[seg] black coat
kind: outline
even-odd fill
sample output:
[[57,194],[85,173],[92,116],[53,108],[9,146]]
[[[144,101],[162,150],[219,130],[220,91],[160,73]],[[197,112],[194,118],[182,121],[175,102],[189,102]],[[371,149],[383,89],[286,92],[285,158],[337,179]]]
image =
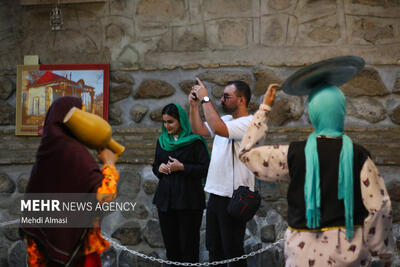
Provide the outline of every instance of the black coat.
[[[209,155],[203,142],[198,140],[186,146],[173,151],[167,151],[162,149],[158,141],[153,166],[153,172],[159,179],[158,187],[153,200],[158,209],[164,212],[169,209],[178,210],[184,210],[205,209],[205,196],[201,180],[207,176],[210,159]],[[159,166],[163,163],[167,164],[170,156],[177,159],[184,165],[184,171],[177,171],[168,175],[158,172]]]

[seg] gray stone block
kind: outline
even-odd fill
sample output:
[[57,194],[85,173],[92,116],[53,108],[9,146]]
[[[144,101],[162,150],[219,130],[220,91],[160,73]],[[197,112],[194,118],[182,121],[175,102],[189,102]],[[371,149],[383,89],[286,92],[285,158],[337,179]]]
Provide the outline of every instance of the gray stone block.
[[111,75],[111,81],[117,83],[124,83],[133,85],[135,82],[130,73],[131,72],[126,72],[118,71],[116,72],[112,72]]
[[13,180],[5,173],[0,173],[0,194],[10,194],[14,192],[16,187],[16,186]]
[[283,44],[286,40],[285,41],[286,33],[285,29],[287,24],[288,19],[286,15],[280,14],[282,15],[265,16],[261,18],[261,37],[260,35],[262,45],[269,46],[275,46]]
[[177,27],[173,29],[173,51],[200,51],[206,48],[206,44],[205,31],[203,24],[196,24],[188,26],[181,27]]
[[135,92],[134,97],[136,99],[149,98],[153,98],[157,99],[167,97],[172,95],[175,93],[175,89],[168,83],[164,81],[158,80],[154,80],[150,79],[148,80],[144,80],[140,85],[137,91]]
[[133,255],[126,251],[122,251],[119,256],[119,262],[118,267],[136,267],[136,256]]
[[18,224],[12,224],[14,225],[9,225],[1,227],[1,230],[3,234],[8,240],[13,241],[17,241],[21,239],[20,234],[19,236],[19,231]]
[[126,218],[133,218],[143,220],[147,218],[148,218],[149,214],[148,210],[146,208],[142,203],[138,202],[137,201],[135,207],[133,211],[122,211],[121,214]]
[[154,180],[146,180],[143,184],[143,189],[145,193],[149,195],[153,195],[156,191],[158,185],[158,181]]
[[278,246],[277,246],[265,251],[262,255],[262,261],[261,261],[263,265],[261,266],[270,267],[280,267],[284,266],[284,261],[285,263],[284,256],[284,252],[282,247]]
[[366,68],[351,80],[340,87],[346,96],[354,97],[359,96],[381,96],[388,95],[389,93],[381,78],[379,74],[375,69],[370,68]]
[[17,188],[19,193],[24,193],[28,182],[30,177],[30,174],[26,173],[22,173],[18,178],[17,181]]
[[0,100],[0,125],[10,125],[15,124],[15,108],[10,105],[4,101],[2,100]]
[[149,109],[145,106],[140,104],[137,104],[132,107],[130,111],[131,119],[137,123],[141,122],[144,117],[147,113]]
[[251,76],[249,73],[241,71],[226,71],[216,70],[214,71],[208,71],[201,73],[201,74],[197,76],[202,80],[222,86],[225,86],[228,81],[239,80],[243,81],[250,85],[252,80]]
[[282,198],[277,201],[273,202],[271,205],[286,221],[287,219],[288,204],[286,198]]
[[10,97],[14,90],[14,86],[13,83],[10,78],[6,77],[2,77],[1,79],[0,77],[0,99],[5,100],[6,100]]
[[277,83],[281,84],[283,79],[278,76],[275,72],[269,69],[262,69],[258,68],[253,71],[253,72],[255,79],[255,83],[252,91],[254,95],[261,95],[265,94],[265,93],[268,88],[269,84],[273,83]]
[[113,247],[111,245],[106,251],[101,254],[101,257],[102,267],[117,267],[117,253]]
[[389,18],[384,18],[374,19],[367,17],[359,16],[355,16],[349,20],[349,24],[352,30],[352,43],[357,44],[376,44],[384,42],[390,40],[395,39],[395,36],[393,27],[396,23],[395,21]]
[[225,87],[223,86],[214,86],[211,91],[212,94],[215,98],[220,99],[223,95]]
[[389,116],[390,116],[390,118],[393,122],[394,123],[398,125],[400,125],[400,105],[398,106],[394,109],[391,112]]
[[256,236],[258,228],[257,222],[256,222],[254,218],[251,219],[251,220],[247,222],[246,226],[249,231],[250,231],[252,235]]
[[380,102],[375,99],[366,97],[362,97],[360,98],[356,98],[348,99],[347,104],[347,114],[355,117],[361,119],[366,120],[371,123],[375,123],[383,120],[387,117],[386,110]]
[[292,96],[286,97],[279,97],[275,100],[274,107],[269,115],[269,126],[281,126],[288,122],[293,120],[297,120],[303,115],[304,109],[304,103],[302,98],[297,96]]
[[121,100],[129,97],[132,91],[132,85],[127,83],[124,83],[120,84],[111,84],[110,89],[109,95],[109,99],[110,103],[114,103]]
[[119,106],[115,104],[112,104],[111,106],[110,104],[108,122],[112,125],[118,125],[122,124],[122,116],[121,118],[122,112]]
[[137,5],[136,11],[136,15],[138,20],[152,21],[165,21],[165,22],[169,21],[180,20],[184,18],[185,14],[185,2],[182,0],[141,0]]
[[26,246],[24,242],[22,241],[17,241],[10,247],[10,251],[8,257],[8,262],[9,266],[18,267],[26,267],[26,259],[27,255]]
[[146,241],[149,245],[151,247],[156,248],[160,248],[164,247],[163,239],[162,238],[160,226],[158,220],[149,220],[144,230],[143,236]]
[[154,110],[150,113],[150,119],[153,121],[158,122],[162,122],[162,113],[161,115],[163,107],[159,107],[161,108],[158,108]]
[[392,92],[398,94],[400,94],[400,73],[397,77],[396,81],[395,82],[394,87]]
[[182,91],[187,95],[190,93],[191,89],[196,83],[194,79],[192,80],[185,80],[179,83],[179,85]]
[[264,242],[270,243],[275,241],[275,226],[273,225],[265,225],[265,226],[261,228],[261,241]]
[[249,0],[235,0],[231,1],[219,0],[204,0],[203,3],[204,12],[208,18],[216,18],[225,17],[227,13],[227,10],[229,10],[229,14],[234,17],[240,17],[252,14],[251,13],[251,9],[253,5],[253,1]]
[[135,200],[140,190],[142,177],[141,176],[138,172],[134,171],[125,170],[120,172],[120,179],[118,183],[118,196],[126,198],[127,200],[131,201]]
[[392,217],[393,223],[397,223],[400,222],[400,202],[394,201],[392,203]]
[[142,240],[142,236],[141,229],[140,225],[136,222],[135,221],[131,221],[125,223],[119,227],[113,232],[112,237],[117,239],[120,241],[121,245],[131,245],[133,246],[139,244]]

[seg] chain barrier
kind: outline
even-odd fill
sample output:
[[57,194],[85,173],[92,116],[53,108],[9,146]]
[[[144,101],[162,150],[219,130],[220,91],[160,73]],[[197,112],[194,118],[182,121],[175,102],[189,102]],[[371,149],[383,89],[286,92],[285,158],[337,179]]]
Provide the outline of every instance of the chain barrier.
[[252,257],[265,251],[279,244],[282,241],[280,240],[265,247],[241,256],[233,258],[220,261],[196,263],[182,262],[175,262],[158,258],[151,256],[146,255],[130,249],[115,242],[108,236],[102,233],[103,238],[112,243],[115,248],[122,250],[134,255],[145,259],[150,261],[157,262],[161,264],[165,263],[169,265],[186,266],[213,266],[235,262],[246,259],[249,257]]
[[[262,253],[267,250],[279,244],[282,240],[279,240],[267,246],[243,255],[238,257],[233,258],[220,261],[196,263],[182,262],[176,262],[162,259],[151,256],[146,255],[136,251],[130,249],[124,246],[119,244],[106,234],[102,233],[103,238],[113,244],[114,247],[120,250],[122,250],[141,258],[154,262],[157,262],[161,264],[165,263],[169,265],[184,266],[213,266],[235,262],[249,258]],[[20,222],[19,218],[14,220],[0,223],[0,227],[2,227],[13,224],[19,223]]]

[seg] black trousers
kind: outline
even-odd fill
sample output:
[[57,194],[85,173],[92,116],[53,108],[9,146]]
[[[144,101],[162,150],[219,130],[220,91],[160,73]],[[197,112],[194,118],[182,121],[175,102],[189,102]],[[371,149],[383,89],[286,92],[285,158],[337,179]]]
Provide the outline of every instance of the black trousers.
[[169,210],[165,212],[158,210],[161,231],[162,233],[164,244],[166,248],[166,255],[168,260],[180,262],[199,262],[200,228],[203,214],[203,210]]
[[[206,246],[209,253],[210,261],[217,261],[237,257],[244,254],[244,239],[246,226],[246,222],[240,221],[232,217],[227,213],[227,209],[230,199],[229,197],[222,197],[211,193],[210,195],[207,207],[206,218]],[[247,265],[246,259],[241,261],[230,263],[229,266],[242,267]],[[217,265],[220,266],[227,266],[226,264],[224,265]]]

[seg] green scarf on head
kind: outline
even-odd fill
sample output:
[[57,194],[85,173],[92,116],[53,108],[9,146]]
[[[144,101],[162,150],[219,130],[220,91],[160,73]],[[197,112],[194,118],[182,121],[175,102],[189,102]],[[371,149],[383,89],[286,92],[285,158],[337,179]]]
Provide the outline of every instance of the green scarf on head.
[[306,209],[307,226],[310,228],[319,228],[320,224],[321,193],[320,190],[320,176],[319,161],[317,147],[317,135],[323,135],[337,137],[342,136],[342,147],[339,162],[338,193],[338,199],[344,199],[345,214],[346,236],[349,241],[354,235],[353,216],[353,144],[351,139],[346,135],[344,135],[344,121],[346,113],[346,102],[345,97],[338,87],[334,86],[328,86],[324,85],[313,89],[310,94],[308,100],[308,111],[310,119],[315,129],[308,137],[305,149],[306,163],[306,173],[304,190]]
[[159,140],[160,145],[164,150],[169,151],[174,151],[182,147],[189,145],[197,140],[201,140],[204,144],[207,150],[208,154],[209,154],[208,146],[204,138],[198,135],[192,134],[189,120],[187,115],[184,109],[179,105],[174,103],[178,110],[179,114],[179,119],[181,130],[178,138],[175,142],[174,136],[168,133],[163,123],[162,126],[162,133],[158,140]]

